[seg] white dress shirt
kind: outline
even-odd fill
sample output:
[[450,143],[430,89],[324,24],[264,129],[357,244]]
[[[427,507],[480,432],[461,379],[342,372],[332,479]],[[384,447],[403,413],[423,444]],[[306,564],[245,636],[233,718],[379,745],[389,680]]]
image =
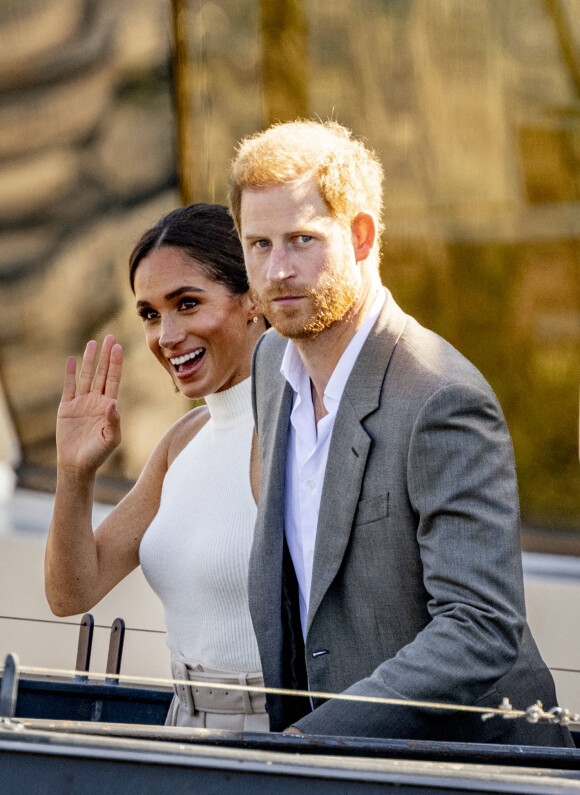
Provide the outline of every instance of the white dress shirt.
[[304,638],[306,631],[319,511],[330,441],[339,404],[348,378],[367,337],[384,304],[385,292],[380,290],[363,322],[344,351],[329,380],[323,396],[324,407],[328,413],[316,425],[311,390],[311,382],[296,347],[292,341],[288,342],[280,371],[295,392],[290,419],[286,465],[285,506],[285,535],[298,581],[301,624]]

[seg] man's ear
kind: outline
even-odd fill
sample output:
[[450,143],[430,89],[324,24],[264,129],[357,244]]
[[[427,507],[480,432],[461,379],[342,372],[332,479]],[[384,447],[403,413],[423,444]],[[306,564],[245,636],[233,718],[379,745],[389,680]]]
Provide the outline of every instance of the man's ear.
[[355,256],[355,260],[359,262],[367,259],[374,245],[376,237],[376,223],[373,215],[368,212],[361,212],[356,216],[351,225],[352,241]]

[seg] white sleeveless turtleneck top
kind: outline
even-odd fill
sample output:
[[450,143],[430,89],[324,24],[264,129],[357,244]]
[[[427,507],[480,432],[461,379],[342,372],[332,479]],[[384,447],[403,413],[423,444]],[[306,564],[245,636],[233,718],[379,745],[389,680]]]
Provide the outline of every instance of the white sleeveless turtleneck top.
[[146,578],[164,604],[167,630],[166,642],[170,650],[206,667],[235,672],[260,671],[259,655],[250,617],[247,592],[248,566],[257,509],[252,495],[250,479],[250,459],[253,429],[251,402],[251,382],[249,378],[234,387],[206,398],[211,418],[171,464],[165,476],[158,513],[145,533],[140,546],[140,561]]

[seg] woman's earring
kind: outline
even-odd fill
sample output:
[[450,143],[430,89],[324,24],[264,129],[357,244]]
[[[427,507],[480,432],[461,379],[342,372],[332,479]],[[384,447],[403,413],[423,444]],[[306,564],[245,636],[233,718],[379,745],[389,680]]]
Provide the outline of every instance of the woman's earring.
[[259,316],[254,316],[253,318],[253,322],[256,323],[257,323],[259,318],[257,317]]

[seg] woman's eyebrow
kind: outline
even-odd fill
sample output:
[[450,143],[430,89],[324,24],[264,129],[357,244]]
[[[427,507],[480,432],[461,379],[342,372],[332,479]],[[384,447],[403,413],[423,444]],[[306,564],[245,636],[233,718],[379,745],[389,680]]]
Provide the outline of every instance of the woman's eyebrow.
[[183,286],[175,290],[165,296],[166,300],[171,300],[186,292],[188,293],[192,292],[197,293],[202,293],[206,292],[202,288],[193,286]]
[[[185,293],[204,293],[205,289],[198,287],[185,285],[169,293],[165,296],[165,300],[172,300],[177,297]],[[136,302],[136,307],[138,308],[141,306],[146,306],[150,305],[150,302],[145,300],[140,300]]]

